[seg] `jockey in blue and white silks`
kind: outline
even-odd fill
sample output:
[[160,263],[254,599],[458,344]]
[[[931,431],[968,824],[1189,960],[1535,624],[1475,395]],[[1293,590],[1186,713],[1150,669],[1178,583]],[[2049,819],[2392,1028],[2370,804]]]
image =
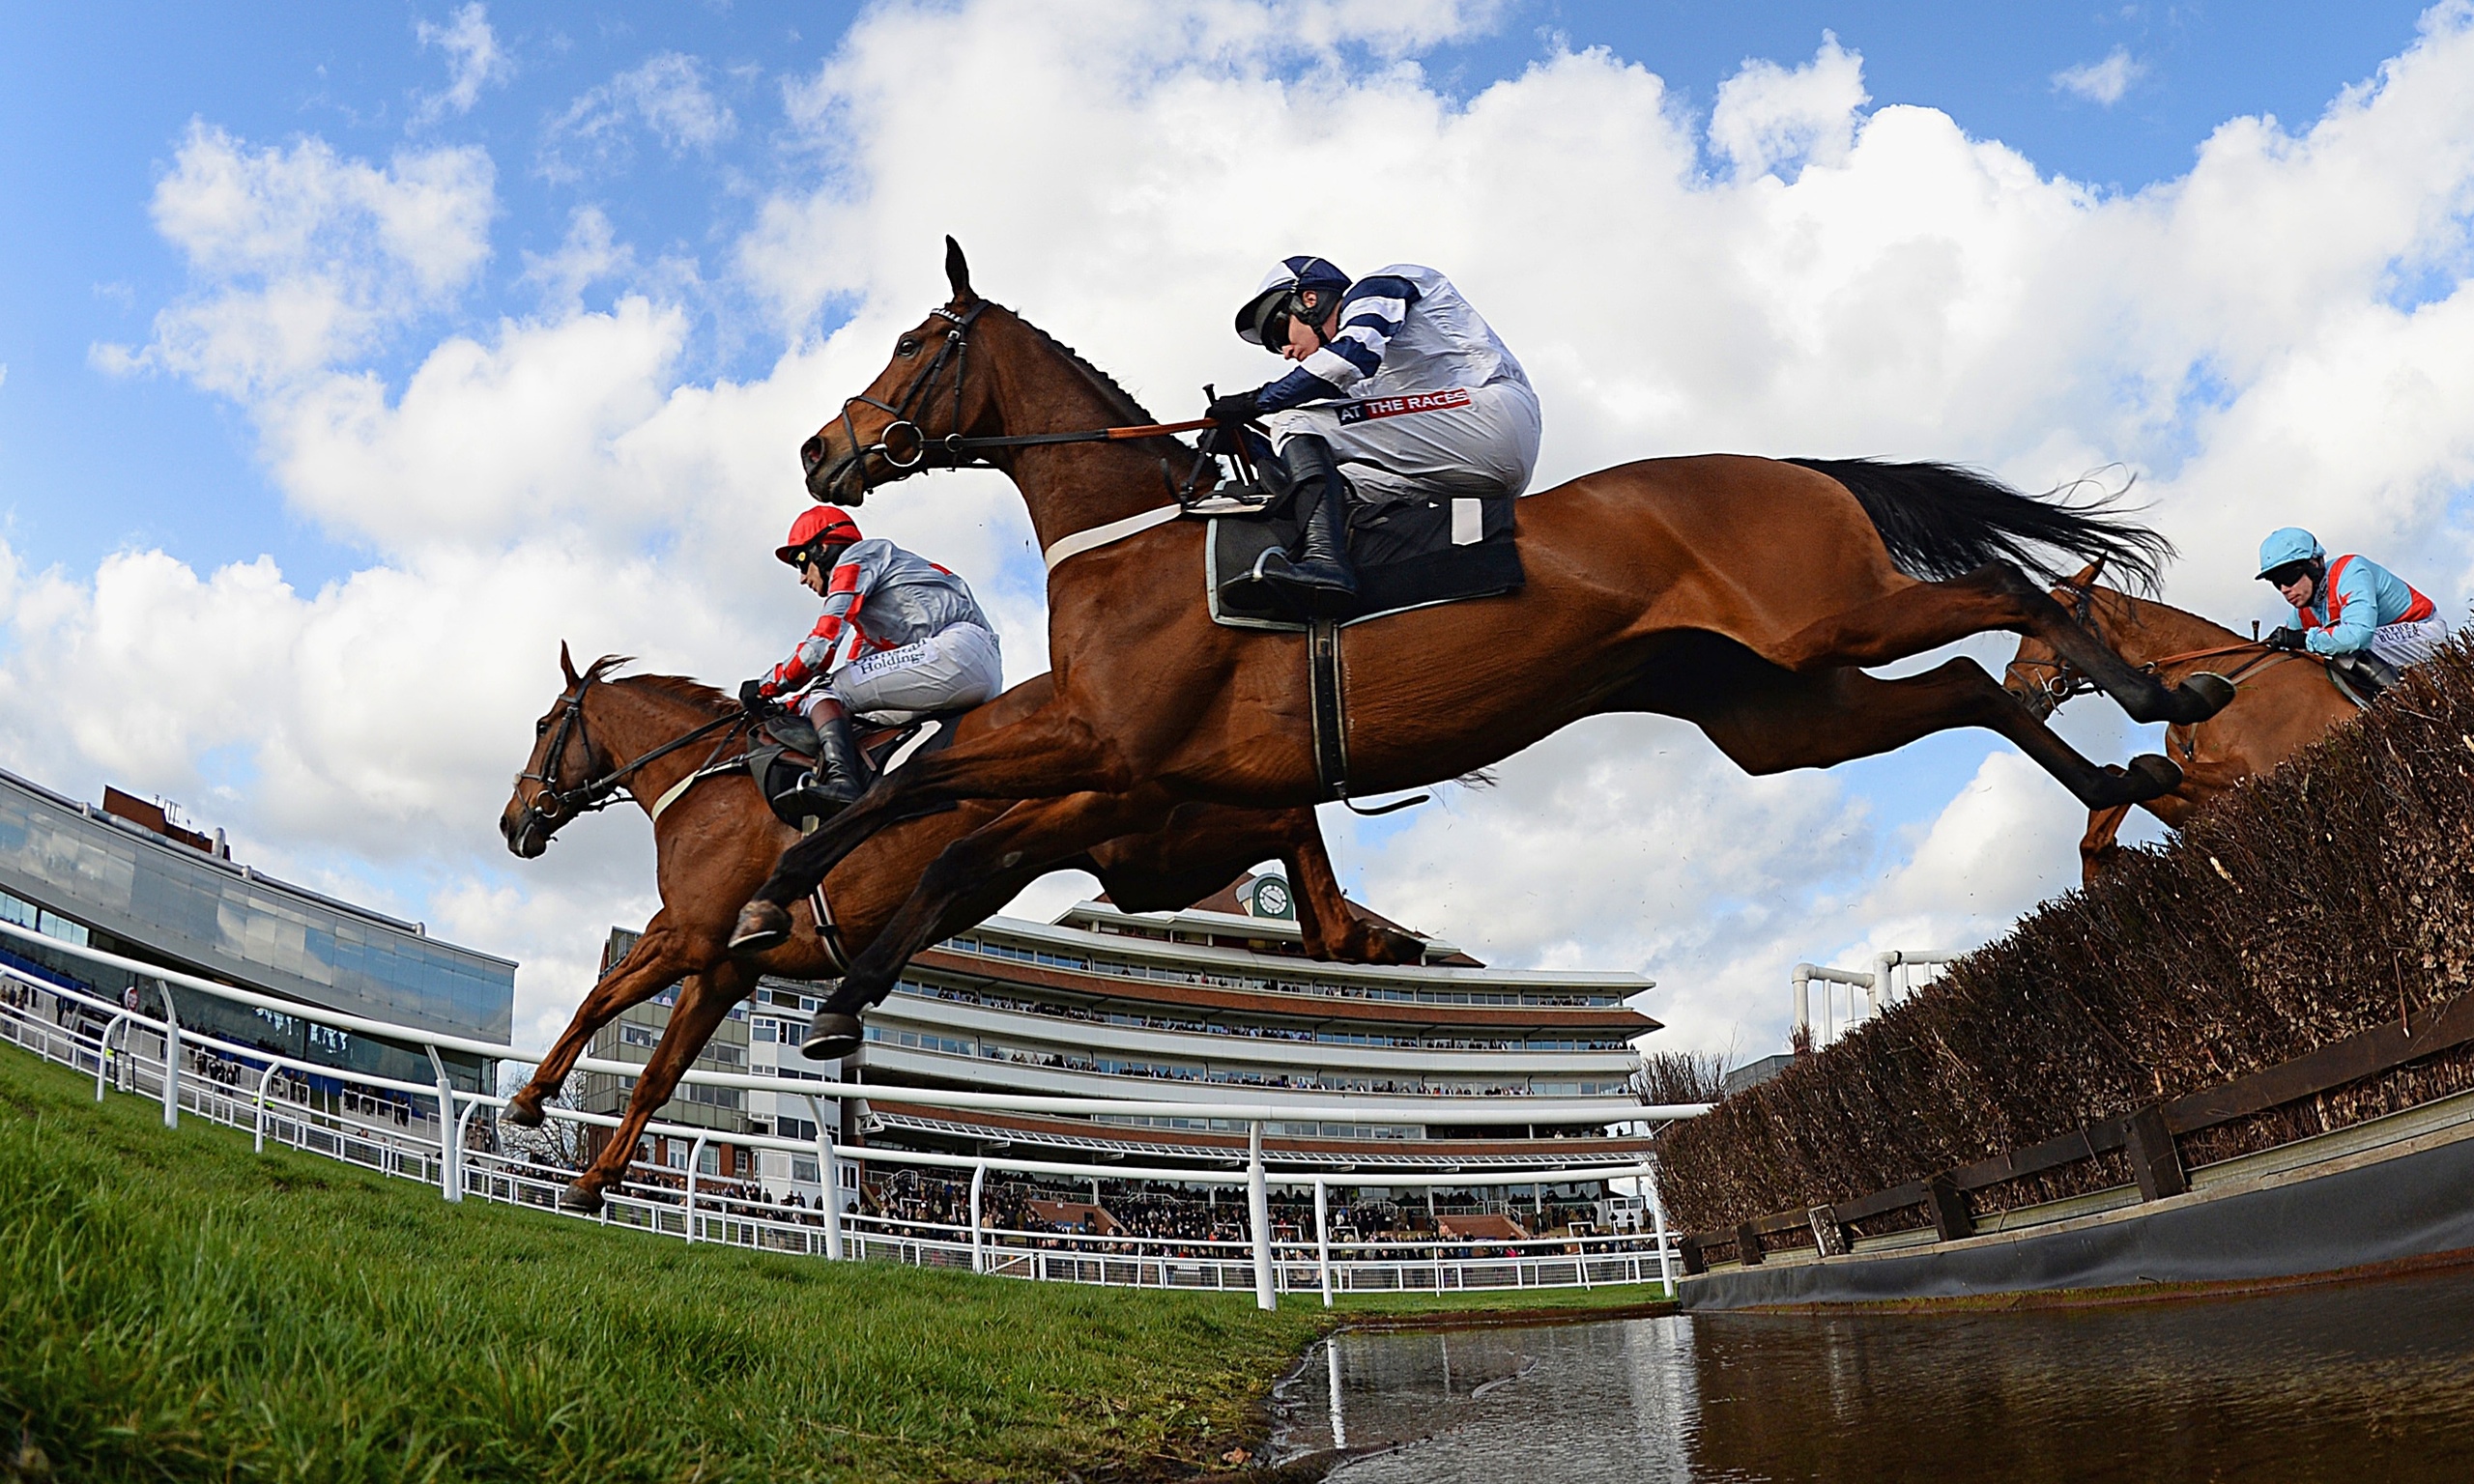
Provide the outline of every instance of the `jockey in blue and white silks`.
[[1445,275],[1427,267],[1396,264],[1356,282],[1324,258],[1300,256],[1282,260],[1236,314],[1237,333],[1298,362],[1286,375],[1260,387],[1216,399],[1208,414],[1226,427],[1259,419],[1269,430],[1287,477],[1298,489],[1307,524],[1296,561],[1275,551],[1238,583],[1309,612],[1344,612],[1356,588],[1345,552],[1343,496],[1376,503],[1417,496],[1516,496],[1526,488],[1537,460],[1541,421],[1537,396],[1516,357]]

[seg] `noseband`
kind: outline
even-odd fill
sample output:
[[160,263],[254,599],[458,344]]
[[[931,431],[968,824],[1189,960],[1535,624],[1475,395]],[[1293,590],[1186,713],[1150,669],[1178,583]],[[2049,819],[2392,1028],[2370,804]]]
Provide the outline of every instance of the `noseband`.
[[718,717],[608,772],[596,773],[572,785],[561,785],[558,774],[571,735],[584,744],[587,769],[592,768],[594,756],[585,710],[585,694],[600,675],[589,671],[564,698],[561,718],[538,769],[517,773],[516,784],[531,781],[539,785],[519,819],[515,838],[523,839],[537,829],[545,840],[566,821],[609,807],[633,775],[647,765],[726,727],[735,729],[749,719],[743,710]]
[[[2035,709],[2034,700],[2043,702],[2037,713],[2038,718],[2050,715],[2070,699],[2096,691],[2096,683],[2057,653],[2053,659],[2033,660],[2013,659],[2004,670],[2005,688],[2015,673],[2023,681],[2028,694],[2020,698]],[[2094,620],[2092,585],[2068,584],[2074,596],[2067,610],[2073,621],[2103,643],[2105,638]],[[2040,679],[2021,672],[2046,671]]]
[[[877,455],[896,471],[896,479],[929,467],[959,468],[987,461],[970,457],[960,433],[969,328],[989,301],[981,299],[960,314],[940,305],[930,312],[951,326],[935,357],[907,385],[895,404],[859,394],[847,398],[837,417],[851,451],[844,468],[834,473],[822,498],[833,496],[847,473],[856,471],[861,498],[878,482],[868,477],[867,459]],[[948,364],[953,367],[951,430],[942,441],[932,442],[915,420]],[[875,442],[862,446],[850,414],[854,405],[865,405],[884,413],[891,418]],[[834,424],[829,423],[808,442],[805,471],[811,478],[823,458],[823,436]],[[948,461],[931,467],[930,454],[940,447]]]

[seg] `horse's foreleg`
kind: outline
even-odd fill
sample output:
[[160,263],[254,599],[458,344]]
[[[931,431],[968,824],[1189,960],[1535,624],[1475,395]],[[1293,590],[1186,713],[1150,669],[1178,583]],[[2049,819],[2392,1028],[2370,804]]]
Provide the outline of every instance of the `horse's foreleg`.
[[544,1121],[543,1103],[557,1094],[594,1033],[622,1011],[652,997],[684,976],[704,967],[704,956],[691,956],[685,937],[673,927],[667,907],[655,913],[636,944],[591,989],[525,1085],[510,1099],[504,1117],[519,1127],[539,1127]]
[[1746,772],[1763,774],[1801,767],[1825,767],[1891,751],[1931,733],[1963,727],[1979,727],[1998,731],[2042,766],[2091,810],[2139,803],[2172,789],[2181,774],[2170,760],[2153,755],[2135,758],[2126,771],[2100,768],[2072,749],[1971,659],[1957,658],[1920,675],[1884,680],[1849,668],[1800,675],[1768,667],[1767,677],[1747,675],[1740,685],[1712,688],[1712,703],[1673,709],[1697,725]]
[[[2092,885],[2120,850],[2116,837],[2132,806],[2119,805],[2090,812],[2088,824],[2079,846],[2083,870],[2083,884]],[[2155,800],[2146,803],[2152,809]]]
[[1165,802],[1147,791],[1137,796],[1088,792],[1060,799],[1027,801],[945,848],[924,872],[916,889],[850,967],[813,1020],[814,1036],[802,1050],[813,1059],[846,1055],[859,1043],[858,1013],[884,997],[912,955],[935,940],[954,906],[993,876],[1039,873],[1117,836],[1156,826],[1167,812]]
[[2138,722],[2196,723],[2209,718],[2232,699],[2234,688],[2221,677],[2201,671],[2174,688],[2127,663],[2081,624],[2047,592],[2007,563],[1994,563],[1954,581],[1917,584],[1812,623],[1765,657],[1798,672],[1840,667],[1866,667],[1891,663],[1986,631],[2006,630],[2041,638],[2118,702]]
[[594,1161],[560,1197],[561,1207],[588,1212],[599,1211],[606,1191],[623,1182],[645,1128],[667,1100],[730,1011],[753,986],[755,976],[726,957],[709,970],[687,979],[661,1039],[637,1080],[624,1115]]
[[1414,964],[1424,962],[1424,943],[1415,936],[1365,919],[1347,902],[1312,809],[1282,812],[1288,817],[1292,843],[1281,855],[1287,867],[1305,950],[1313,958],[1370,964]]

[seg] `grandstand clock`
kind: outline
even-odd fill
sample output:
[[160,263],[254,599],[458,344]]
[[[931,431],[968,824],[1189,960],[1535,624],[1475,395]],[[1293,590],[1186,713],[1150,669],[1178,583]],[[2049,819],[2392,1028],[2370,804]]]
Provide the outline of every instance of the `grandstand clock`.
[[1279,877],[1267,875],[1258,879],[1253,886],[1251,905],[1252,915],[1266,918],[1294,919],[1294,905],[1286,881]]

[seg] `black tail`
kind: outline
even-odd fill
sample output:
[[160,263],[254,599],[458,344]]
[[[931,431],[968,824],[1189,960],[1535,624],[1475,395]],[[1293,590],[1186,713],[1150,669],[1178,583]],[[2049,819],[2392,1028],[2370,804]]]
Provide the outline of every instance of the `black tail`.
[[2151,593],[2156,589],[2161,562],[2174,554],[2172,544],[2160,534],[2112,512],[2114,496],[2073,507],[2052,497],[2029,497],[1975,471],[1933,462],[1897,463],[1872,459],[1828,460],[1797,458],[1786,461],[1833,477],[1853,494],[1872,521],[1900,570],[1921,580],[1948,580],[1997,561],[2007,561],[2055,582],[2069,574],[2054,564],[2054,554],[2067,554],[2072,567],[2101,558],[2117,585]]

